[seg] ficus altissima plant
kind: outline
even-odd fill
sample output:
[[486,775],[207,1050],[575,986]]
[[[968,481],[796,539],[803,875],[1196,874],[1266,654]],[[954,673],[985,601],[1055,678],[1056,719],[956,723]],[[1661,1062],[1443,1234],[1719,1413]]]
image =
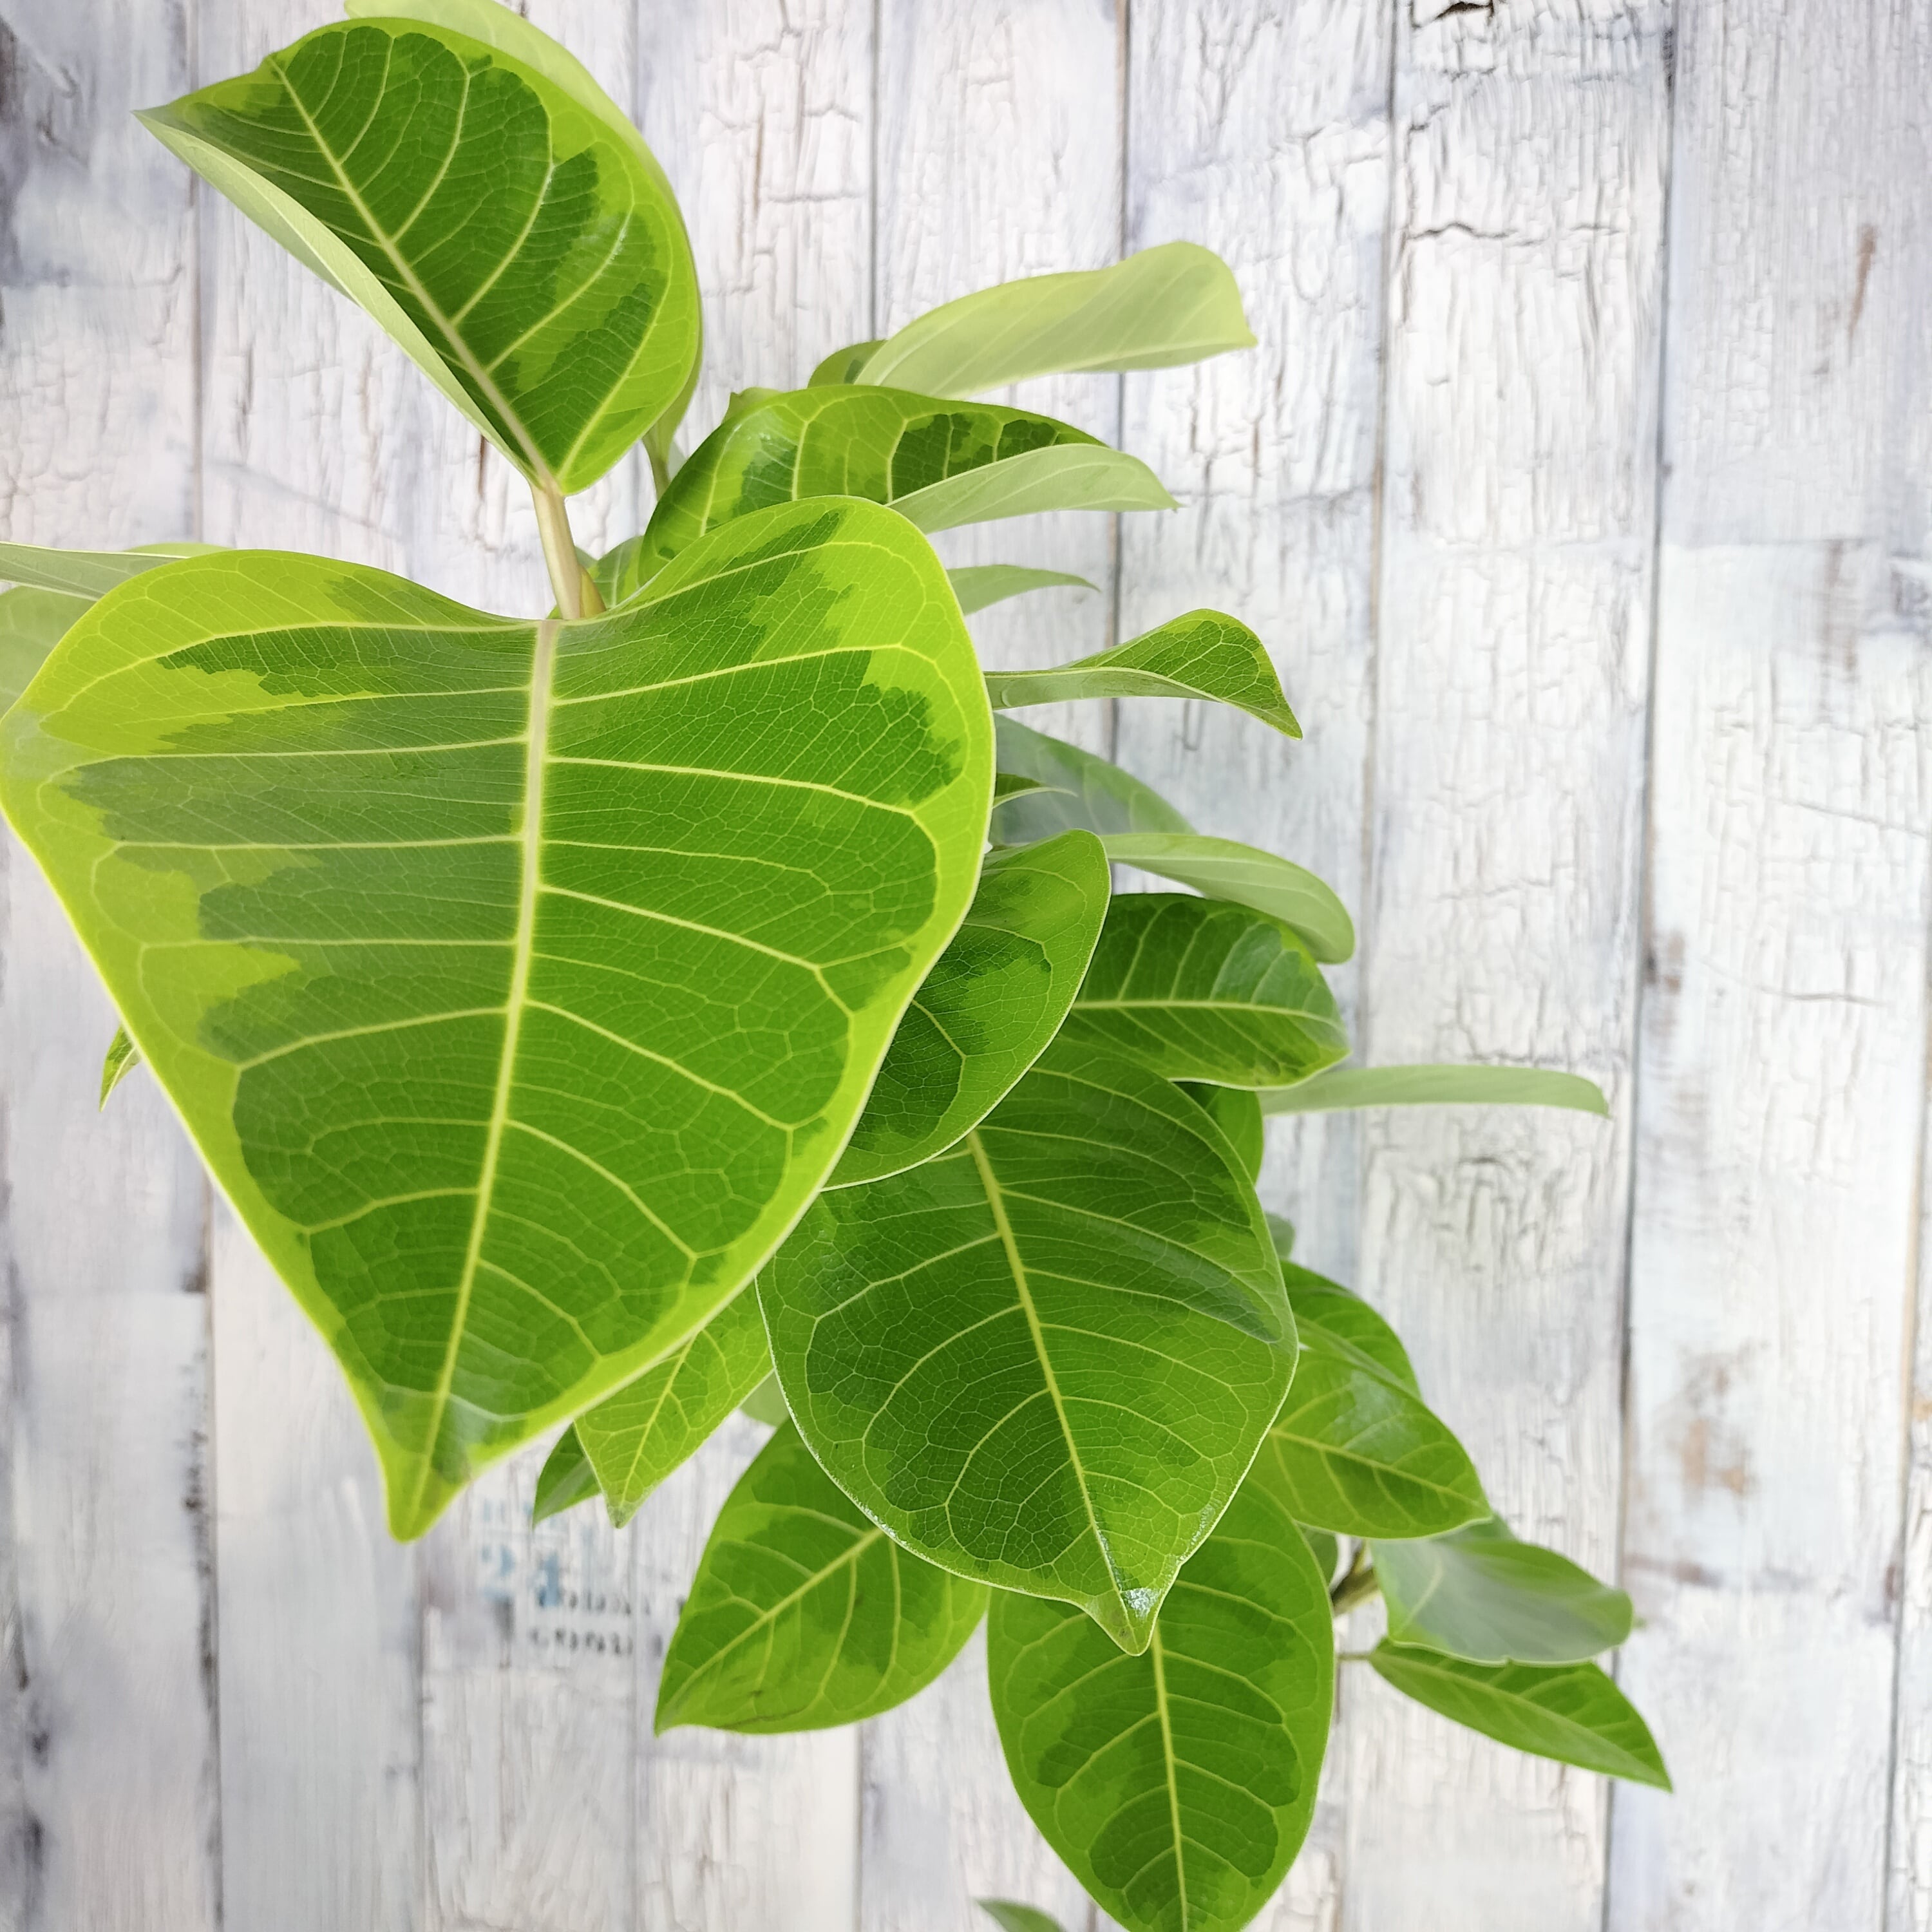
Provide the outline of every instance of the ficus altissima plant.
[[[1049,700],[1215,700],[1291,739],[1300,731],[1263,644],[1234,616],[1201,610],[1060,669],[982,672],[964,618],[991,601],[1077,579],[1010,566],[944,570],[928,532],[1039,511],[1151,512],[1172,500],[1147,466],[1064,422],[977,397],[1046,372],[1157,368],[1250,345],[1233,278],[1213,254],[1178,241],[1100,270],[996,286],[826,357],[803,390],[746,389],[686,458],[674,440],[700,363],[700,296],[680,210],[641,138],[576,62],[496,0],[350,0],[349,19],[144,118],[167,146],[387,330],[531,487],[551,581],[548,615],[487,614],[376,570],[322,557],[171,544],[124,554],[0,548],[0,794],[118,1006],[102,1090],[145,1061],[248,1226],[337,1353],[380,1457],[394,1533],[418,1535],[482,1467],[559,1426],[539,1510],[601,1497],[618,1523],[741,1405],[774,1430],[718,1514],[664,1662],[657,1721],[764,1733],[854,1722],[916,1694],[986,1620],[994,1711],[1017,1791],[1042,1832],[1103,1909],[1131,1928],[1238,1928],[1279,1885],[1307,1828],[1330,1720],[1337,1614],[1380,1592],[1389,1633],[1366,1661],[1410,1697],[1518,1748],[1658,1785],[1665,1772],[1646,1726],[1595,1661],[1630,1629],[1628,1600],[1507,1529],[1389,1328],[1363,1300],[1291,1262],[1292,1231],[1256,1199],[1268,1115],[1432,1100],[1603,1106],[1587,1082],[1510,1069],[1357,1069],[1322,968],[1352,952],[1350,918],[1330,888],[1284,857],[1203,835],[1137,778],[1014,716]],[[601,559],[576,550],[566,504],[642,442],[658,484],[647,526]],[[1116,865],[1184,890],[1115,893]]]

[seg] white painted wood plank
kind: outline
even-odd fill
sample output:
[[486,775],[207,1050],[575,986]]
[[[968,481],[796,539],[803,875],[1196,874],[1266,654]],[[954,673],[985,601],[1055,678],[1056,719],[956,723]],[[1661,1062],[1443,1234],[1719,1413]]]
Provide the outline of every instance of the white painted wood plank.
[[1885,1932],[1932,1932],[1932,1179],[1925,1166],[1932,1159],[1932,1119],[1922,1130],[1918,1298],[1914,1321],[1915,1343],[1908,1392],[1905,1506],[1900,1556],[1898,1648],[1894,1670],[1895,1713]]
[[1632,1264],[1626,1574],[1646,1624],[1625,1652],[1625,1682],[1658,1718],[1678,1788],[1674,1801],[1618,1792],[1608,1924],[1615,1929],[1869,1928],[1885,1922],[1893,1684],[1907,1689],[1894,1656],[1924,1059],[1928,784],[1926,597],[1928,219],[1922,193],[1932,26],[1922,8],[1738,5],[1684,14],[1677,78],[1648,936]]
[[[4,1078],[4,1244],[14,1383],[9,1474],[18,1544],[16,1730],[6,1741],[25,1802],[9,1915],[23,1926],[106,1932],[202,1932],[219,1922],[212,1586],[206,1436],[206,1188],[178,1130],[151,1086],[100,1120],[93,1101],[112,1011],[32,862],[10,841],[5,853],[4,969],[0,980],[0,1078]],[[0,267],[7,284],[0,336],[0,519],[15,538],[80,544],[193,533],[194,260],[190,197],[178,171],[128,117],[132,106],[180,91],[187,70],[183,27],[130,4],[12,6],[0,31],[5,99]]]
[[[876,331],[884,334],[936,304],[1015,275],[1105,266],[1120,252],[1123,22],[1115,7],[1090,0],[991,0],[970,5],[935,5],[932,0],[884,0],[880,11]],[[975,1895],[1030,1900],[1078,1928],[1090,1923],[1084,1894],[1041,1840],[1012,1792],[986,1698],[982,1645],[977,1640],[968,1656],[921,1699],[868,1726],[865,1744],[864,1883],[860,1924],[867,1932],[979,1932]],[[938,545],[949,563],[1010,561],[1074,571],[1101,586],[1100,596],[1054,591],[1015,599],[973,620],[976,641],[988,664],[1008,668],[1066,662],[1111,642],[1114,518],[1067,514],[1029,518],[941,535]],[[1036,380],[1004,398],[1071,421],[1112,442],[1119,440],[1119,378],[1091,376]],[[1088,704],[1029,710],[1024,722],[1104,752],[1111,747],[1111,706]]]
[[[728,0],[700,8],[646,7],[642,13],[638,57],[639,123],[678,191],[692,237],[706,306],[706,363],[684,447],[716,421],[731,390],[752,385],[802,384],[824,352],[871,334],[872,8],[869,0]],[[702,1457],[647,1504],[632,1526],[637,1604],[636,1920],[640,1932],[850,1932],[856,1912],[857,1743],[849,1732],[752,1742],[694,1728],[656,1739],[650,1727],[662,1654],[717,1508],[764,1432],[735,1422]]]
[[[1472,1059],[1571,1066],[1604,1083],[1617,1112],[1614,1124],[1540,1112],[1386,1112],[1365,1120],[1362,1285],[1405,1334],[1430,1396],[1472,1447],[1494,1502],[1518,1529],[1605,1573],[1613,1569],[1618,1490],[1621,1324],[1634,999],[1668,99],[1664,8],[1652,0],[1604,0],[1563,13],[1509,0],[1492,8],[1404,9],[1395,47],[1395,154],[1374,755],[1373,882],[1363,1000],[1369,1061]],[[1442,1932],[1593,1932],[1600,1920],[1606,1806],[1602,1781],[1507,1751],[1407,1705],[1364,1672],[1353,1682],[1343,1925],[1366,1931],[1426,1924]]]
[[[1161,473],[1183,505],[1177,517],[1123,519],[1120,628],[1125,637],[1201,604],[1227,610],[1255,628],[1268,646],[1306,736],[1294,744],[1220,706],[1121,703],[1118,754],[1209,832],[1249,841],[1312,866],[1359,915],[1365,910],[1365,797],[1372,704],[1375,514],[1390,157],[1388,98],[1393,14],[1351,0],[1269,12],[1232,0],[1142,0],[1134,7],[1129,69],[1128,245],[1187,238],[1216,248],[1234,267],[1258,348],[1198,367],[1126,379],[1123,441]],[[1262,1186],[1267,1204],[1294,1220],[1300,1258],[1346,1282],[1356,1279],[1357,1128],[1352,1116],[1339,1115],[1276,1124]],[[1333,1928],[1342,1908],[1348,1673],[1344,1673],[1322,1804],[1291,1877],[1258,1923],[1274,1932]],[[1352,964],[1329,974],[1352,1024],[1358,970]]]

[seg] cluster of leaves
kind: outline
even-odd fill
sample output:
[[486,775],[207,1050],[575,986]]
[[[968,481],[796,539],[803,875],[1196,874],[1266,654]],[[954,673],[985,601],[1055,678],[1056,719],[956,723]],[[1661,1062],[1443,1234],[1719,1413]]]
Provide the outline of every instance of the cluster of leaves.
[[[1347,911],[1316,877],[1271,853],[1203,835],[1128,772],[1009,716],[1046,701],[1126,698],[1218,701],[1300,735],[1265,649],[1234,617],[1202,610],[1060,669],[982,673],[963,616],[994,599],[1078,580],[1004,565],[945,572],[923,533],[1042,510],[1142,511],[1172,503],[1147,467],[1064,422],[974,397],[1041,373],[1170,366],[1251,342],[1226,267],[1189,244],[982,292],[826,358],[802,391],[745,390],[686,460],[673,441],[700,363],[697,278],[669,185],[637,134],[580,67],[496,0],[350,0],[350,20],[145,118],[161,140],[386,328],[531,484],[556,600],[545,619],[487,616],[382,572],[320,558],[184,547],[118,554],[1,550],[0,796],[98,964],[124,1018],[102,1084],[151,1065],[242,1215],[339,1355],[381,1455],[396,1533],[417,1534],[483,1464],[567,1420],[541,1480],[540,1511],[600,1496],[620,1524],[741,1404],[775,1426],[717,1519],[664,1663],[658,1722],[768,1732],[854,1722],[930,1683],[986,1618],[994,1713],[1020,1796],[1093,1897],[1130,1928],[1236,1928],[1260,1909],[1305,1834],[1330,1720],[1336,1614],[1379,1587],[1389,1617],[1372,1667],[1409,1696],[1519,1748],[1654,1783],[1664,1771],[1642,1723],[1592,1660],[1628,1630],[1628,1600],[1505,1529],[1386,1324],[1348,1291],[1295,1266],[1256,1195],[1268,1114],[1435,1099],[1602,1105],[1586,1082],[1511,1069],[1343,1069],[1348,1042],[1322,968],[1353,950]],[[599,560],[574,551],[563,504],[642,440],[661,482],[646,529]],[[1116,863],[1190,890],[1114,894]]]

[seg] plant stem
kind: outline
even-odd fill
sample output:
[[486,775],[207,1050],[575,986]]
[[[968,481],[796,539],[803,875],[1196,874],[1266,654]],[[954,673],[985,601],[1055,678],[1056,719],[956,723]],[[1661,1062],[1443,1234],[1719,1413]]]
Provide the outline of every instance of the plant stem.
[[1358,1544],[1350,1568],[1330,1591],[1332,1613],[1338,1618],[1378,1594],[1380,1586],[1368,1557],[1368,1545],[1365,1541]]
[[532,484],[532,494],[541,542],[560,615],[568,620],[598,614],[604,608],[598,592],[579,562],[562,495],[553,488]]

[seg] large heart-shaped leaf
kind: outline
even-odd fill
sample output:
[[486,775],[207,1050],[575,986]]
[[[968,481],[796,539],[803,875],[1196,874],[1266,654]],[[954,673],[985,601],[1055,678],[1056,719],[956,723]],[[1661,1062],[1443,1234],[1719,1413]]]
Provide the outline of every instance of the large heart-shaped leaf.
[[1174,501],[1145,465],[1068,424],[1029,412],[874,388],[832,388],[782,393],[728,417],[687,460],[656,506],[645,532],[600,564],[598,578],[608,598],[620,601],[704,531],[754,508],[796,498],[846,495],[890,505],[926,531],[1050,509],[1165,509]]
[[1148,248],[1104,269],[1024,278],[976,292],[928,312],[884,340],[834,352],[812,379],[893,385],[938,396],[970,396],[1043,374],[1145,370],[1184,364],[1254,344],[1232,275],[1220,257],[1193,244],[1175,242]]
[[1352,922],[1338,896],[1318,876],[1270,852],[1236,842],[1184,832],[1111,832],[1103,840],[1110,860],[1188,885],[1209,896],[1254,908],[1282,921],[1306,940],[1316,959],[1325,963],[1343,962],[1352,955],[1355,942]]
[[1097,839],[1078,830],[1031,847],[996,853],[987,860],[968,916],[909,1006],[878,1073],[866,1108],[829,1184],[840,1186],[878,1178],[929,1158],[956,1142],[997,1104],[1057,1034],[1086,973],[1109,901],[1109,868]]
[[1249,1088],[1300,1078],[1346,1056],[1348,1044],[1333,998],[1305,944],[1282,922],[1245,907],[1178,894],[1124,894],[1113,900],[1088,972],[1064,1026],[1066,1036],[1105,1046],[1170,1077]]
[[1238,621],[1217,612],[1202,609],[1177,618],[1134,640],[1052,670],[988,672],[988,695],[995,709],[1009,709],[1069,700],[1138,696],[1208,699],[1242,709],[1293,738],[1302,735],[1271,664],[1256,634]]
[[80,620],[0,726],[0,796],[99,964],[124,1021],[249,1226],[340,1355],[381,1451],[398,1533],[418,1533],[476,1468],[662,1357],[740,1287],[783,1234],[836,1160],[902,1011],[970,900],[990,800],[992,734],[976,663],[936,558],[902,519],[848,502],[782,507],[717,533],[623,613],[572,625],[489,618],[376,571],[308,558],[244,553],[182,562],[124,584]]
[[1294,1378],[1262,1452],[1276,1492],[1299,1522],[1352,1536],[1391,1538],[1432,1537],[1489,1516],[1489,1508],[1473,1464],[1452,1432],[1426,1407],[1407,1381],[1349,1336],[1372,1312],[1330,1282],[1289,1266],[1283,1270],[1302,1351]]
[[1420,1540],[1375,1540],[1373,1564],[1388,1609],[1388,1636],[1396,1642],[1424,1646],[1479,1663],[1564,1664],[1584,1661],[1624,1642],[1632,1628],[1632,1605],[1624,1592],[1598,1582],[1560,1553],[1517,1540],[1499,1519],[1490,1518],[1445,1535]]
[[1507,1066],[1420,1065],[1376,1068],[1336,1068],[1298,1086],[1262,1094],[1263,1111],[1270,1114],[1305,1113],[1388,1106],[1454,1104],[1550,1106],[1607,1117],[1608,1106],[1600,1088],[1581,1076],[1563,1072]]
[[1144,1655],[1121,1655],[1088,1621],[1052,1603],[1008,1594],[996,1596],[989,1618],[988,1661],[993,1708],[1015,1787],[1036,1825],[1102,1906],[1132,1932],[1234,1932],[1249,1922],[1280,1882],[1308,1831],[1329,1732],[1334,1670],[1333,1626],[1325,1580],[1290,1516],[1263,1482],[1250,1480],[1172,1587]]
[[490,41],[420,16],[358,20],[325,26],[266,61],[254,74],[218,83],[141,117],[157,136],[317,273],[369,311],[488,438],[539,488],[566,495],[596,482],[686,393],[700,346],[695,271],[680,214],[664,176],[634,131],[574,62],[505,22]]
[[652,1491],[697,1450],[770,1374],[770,1354],[756,1295],[741,1292],[654,1366],[579,1416],[574,1430],[607,1502],[612,1523],[621,1528]]
[[1462,1725],[1519,1750],[1668,1791],[1672,1785],[1661,1755],[1644,1720],[1606,1672],[1592,1663],[1556,1666],[1478,1664],[1430,1649],[1384,1641],[1370,1653],[1370,1661],[1382,1678],[1413,1700]]
[[954,566],[947,573],[963,613],[969,615],[992,604],[1034,590],[1055,587],[1076,587],[1090,590],[1097,588],[1090,580],[1073,574],[1008,564]]
[[1287,1387],[1295,1343],[1276,1260],[1247,1177],[1212,1121],[1170,1084],[1115,1056],[1060,1040],[979,1127],[950,1152],[890,1178],[821,1195],[759,1279],[778,1375],[806,1439],[842,1487],[907,1546],[946,1567],[1002,1586],[1060,1598],[1087,1610],[1124,1646],[1144,1648],[1161,1596],[1233,1493]]
[[1002,797],[993,821],[993,836],[1002,844],[1022,846],[1076,828],[1104,836],[1129,833],[1186,834],[1192,830],[1184,816],[1149,787],[1112,762],[1000,716],[996,719],[998,767],[1002,776],[1030,782],[1031,789]]
[[799,1731],[852,1723],[894,1708],[933,1681],[958,1653],[986,1611],[985,1586],[949,1574],[899,1548],[857,1509],[814,1460],[791,1423],[784,1423],[752,1463],[720,1510],[665,1656],[656,1713],[658,1732],[690,1724],[753,1734]]

